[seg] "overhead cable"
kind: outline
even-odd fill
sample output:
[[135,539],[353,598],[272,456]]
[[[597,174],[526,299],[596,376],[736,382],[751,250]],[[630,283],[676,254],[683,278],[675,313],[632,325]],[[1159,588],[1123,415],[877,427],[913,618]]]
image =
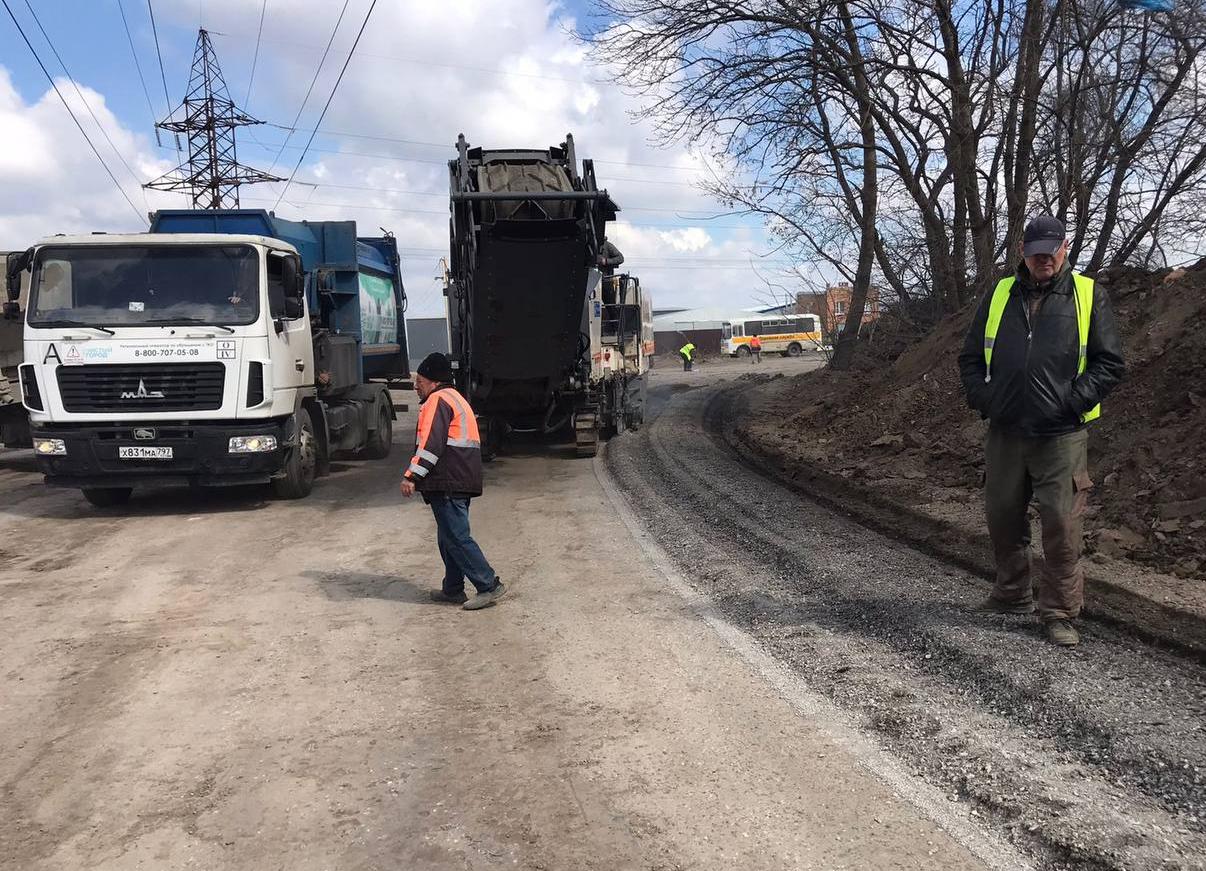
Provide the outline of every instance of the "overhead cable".
[[7,0],[0,0],[28,48],[83,137],[111,180],[138,217],[142,223],[147,223],[147,217],[134,203],[129,197],[103,158],[59,89],[57,84],[38,54],[12,10]]
[[327,113],[358,46],[377,3],[377,0],[372,0],[358,33],[324,107],[305,147],[278,198],[277,205],[283,198],[301,165]]

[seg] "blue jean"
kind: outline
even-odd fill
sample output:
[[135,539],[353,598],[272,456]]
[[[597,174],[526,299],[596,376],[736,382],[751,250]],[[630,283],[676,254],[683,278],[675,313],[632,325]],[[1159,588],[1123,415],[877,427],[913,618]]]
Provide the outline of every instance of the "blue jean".
[[491,590],[498,584],[497,576],[469,531],[469,498],[452,498],[434,494],[428,497],[437,527],[437,537],[440,554],[445,566],[445,574],[442,587],[445,593],[455,596],[464,593],[464,584],[466,577],[479,593]]

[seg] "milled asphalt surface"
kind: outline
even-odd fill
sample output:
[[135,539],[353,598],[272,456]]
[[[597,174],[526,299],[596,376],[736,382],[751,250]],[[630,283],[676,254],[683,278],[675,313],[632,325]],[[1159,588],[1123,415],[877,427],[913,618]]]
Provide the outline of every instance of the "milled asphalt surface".
[[741,380],[751,369],[722,362],[688,374],[661,368],[651,375],[651,424],[609,442],[606,463],[620,488],[682,573],[720,614],[847,713],[905,766],[970,810],[1042,867],[1064,869],[1206,869],[1206,675],[1190,658],[1151,648],[1122,628],[1082,621],[1082,646],[1068,651],[1046,644],[1033,618],[979,615],[971,609],[986,593],[985,581],[863,528],[743,465],[724,433],[737,415],[746,413]]

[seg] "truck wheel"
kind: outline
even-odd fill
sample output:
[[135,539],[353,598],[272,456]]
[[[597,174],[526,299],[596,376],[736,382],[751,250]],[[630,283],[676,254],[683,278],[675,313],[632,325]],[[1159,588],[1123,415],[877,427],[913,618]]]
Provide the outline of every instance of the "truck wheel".
[[126,504],[132,495],[132,487],[122,488],[83,488],[81,492],[86,500],[93,505],[102,508],[113,507]]
[[312,490],[317,470],[318,448],[312,420],[309,413],[304,410],[295,415],[298,432],[297,445],[291,448],[284,467],[285,476],[273,480],[273,488],[277,497],[284,499],[297,499],[306,497]]
[[788,347],[787,352],[788,356],[793,357],[799,357],[802,353],[802,346],[796,342],[792,342]]
[[379,417],[376,429],[370,436],[367,444],[362,454],[366,459],[375,460],[385,459],[390,455],[392,448],[392,418],[388,409],[383,406],[379,409]]

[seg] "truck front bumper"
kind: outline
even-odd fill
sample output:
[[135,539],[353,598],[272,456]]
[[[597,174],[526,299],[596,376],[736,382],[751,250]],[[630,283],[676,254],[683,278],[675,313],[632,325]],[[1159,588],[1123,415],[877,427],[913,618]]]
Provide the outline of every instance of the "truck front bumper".
[[[229,486],[270,482],[282,469],[291,434],[287,419],[247,423],[197,422],[52,425],[36,427],[34,439],[56,439],[64,442],[66,454],[54,456],[36,454],[39,467],[49,485],[79,488],[154,486]],[[257,453],[229,453],[230,438],[240,436],[273,436],[278,446],[273,450]],[[126,459],[119,456],[120,447],[171,447],[171,459]]]

